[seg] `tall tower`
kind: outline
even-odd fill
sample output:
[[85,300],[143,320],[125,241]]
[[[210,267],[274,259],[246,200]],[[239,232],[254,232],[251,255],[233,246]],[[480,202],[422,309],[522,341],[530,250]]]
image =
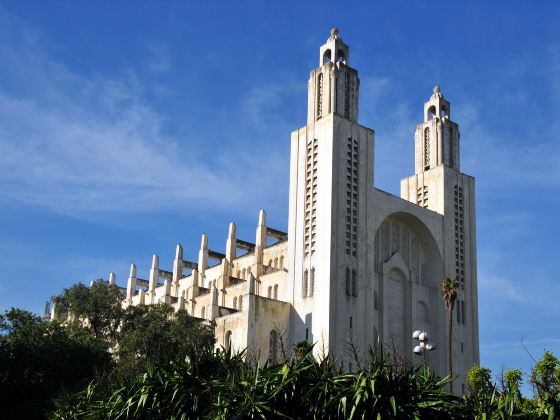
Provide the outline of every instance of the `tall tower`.
[[291,138],[288,268],[289,298],[295,310],[292,315],[289,339],[291,343],[307,340],[315,345],[315,353],[329,352],[342,353],[349,334],[353,329],[360,334],[365,330],[362,313],[364,306],[359,274],[366,269],[368,242],[366,224],[372,210],[367,205],[369,195],[373,193],[373,171],[374,131],[358,124],[358,103],[359,81],[357,71],[350,66],[348,46],[343,42],[337,30],[333,29],[326,43],[320,48],[319,67],[311,71],[308,86],[308,117],[306,126],[292,133]]
[[[453,341],[454,371],[465,372],[479,360],[476,244],[475,181],[473,177],[460,172],[460,133],[458,124],[451,120],[451,106],[442,94],[439,86],[435,86],[432,95],[424,105],[424,122],[417,126],[415,134],[415,175],[401,180],[401,197],[444,216],[444,234],[443,253],[445,275],[457,279],[460,286],[460,291],[453,315],[455,324]],[[459,378],[464,383],[465,378]]]

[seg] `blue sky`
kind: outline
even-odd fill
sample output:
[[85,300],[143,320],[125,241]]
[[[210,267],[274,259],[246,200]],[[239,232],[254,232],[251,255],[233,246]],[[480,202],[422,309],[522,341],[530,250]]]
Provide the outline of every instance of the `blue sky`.
[[560,354],[560,292],[557,269],[560,197],[560,6],[552,2],[496,3],[345,3],[312,4],[296,2],[155,3],[121,2],[82,3],[0,2],[0,285],[0,310],[15,306],[42,313],[45,301],[66,286],[102,277],[114,270],[119,284],[125,284],[130,262],[138,263],[140,276],[147,277],[152,253],[160,254],[162,267],[171,267],[176,242],[182,242],[187,257],[195,257],[202,231],[208,234],[211,248],[224,249],[228,222],[236,221],[241,238],[254,239],[258,209],[266,208],[272,227],[287,228],[289,153],[289,132],[306,124],[307,75],[318,63],[318,50],[334,25],[351,48],[351,65],[358,69],[361,78],[360,123],[376,130],[375,186],[399,195],[399,179],[413,173],[413,131],[422,118],[423,105],[437,82],[452,105],[452,117],[460,126],[462,137],[462,170],[477,179],[478,265],[481,363],[497,371],[503,366],[530,369],[531,360],[520,345],[521,337],[536,357],[546,348]]

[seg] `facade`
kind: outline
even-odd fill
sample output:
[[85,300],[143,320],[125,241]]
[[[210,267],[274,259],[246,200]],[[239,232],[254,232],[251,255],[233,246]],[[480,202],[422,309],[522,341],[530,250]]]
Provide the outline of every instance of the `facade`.
[[178,244],[171,271],[161,269],[158,257],[154,255],[149,279],[137,278],[135,264],[131,267],[124,305],[152,304],[162,302],[185,309],[193,316],[215,322],[217,345],[236,351],[245,349],[262,360],[279,358],[282,343],[288,349],[294,343],[306,340],[314,345],[316,355],[329,352],[340,357],[346,369],[352,369],[353,357],[345,352],[351,339],[360,355],[365,356],[369,347],[380,343],[412,358],[412,330],[427,330],[439,348],[428,355],[428,362],[439,375],[446,375],[447,315],[438,287],[445,275],[460,281],[460,295],[453,314],[453,364],[460,383],[464,384],[464,374],[479,358],[477,296],[475,203],[474,178],[460,172],[460,134],[458,124],[452,121],[450,105],[437,86],[424,106],[423,119],[415,131],[415,173],[401,181],[401,198],[374,188],[374,131],[358,124],[359,80],[357,71],[350,66],[348,47],[334,28],[326,43],[320,48],[319,67],[311,71],[308,86],[308,125],[291,133],[288,233],[267,227],[266,212],[260,211],[254,242],[237,238],[235,224],[230,224],[224,252],[209,249],[206,235],[202,235],[198,261],[184,261],[182,247]]

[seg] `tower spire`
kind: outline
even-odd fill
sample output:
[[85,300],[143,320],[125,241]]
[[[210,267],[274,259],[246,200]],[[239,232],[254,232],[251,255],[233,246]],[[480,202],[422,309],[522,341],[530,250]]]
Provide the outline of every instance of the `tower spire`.
[[424,104],[424,115],[423,122],[417,126],[415,137],[415,165],[417,174],[427,171],[441,165],[460,171],[459,130],[459,125],[451,120],[451,105],[449,101],[444,98],[439,85],[436,85],[431,96]]
[[332,114],[336,114],[353,122],[357,122],[358,116],[358,100],[359,80],[357,71],[349,66],[349,47],[343,41],[337,28],[333,28],[328,39],[320,48],[320,56],[319,67],[311,72],[308,84],[308,124]]

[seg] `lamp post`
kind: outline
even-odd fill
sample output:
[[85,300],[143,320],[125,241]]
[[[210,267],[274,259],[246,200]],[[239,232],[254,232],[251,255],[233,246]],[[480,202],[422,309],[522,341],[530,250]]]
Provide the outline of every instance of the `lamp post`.
[[437,348],[434,342],[429,341],[429,337],[426,331],[415,330],[413,333],[412,338],[419,341],[418,345],[414,346],[413,350],[414,354],[419,355],[417,356],[422,356],[424,366],[426,366],[426,356],[427,352],[434,350]]

